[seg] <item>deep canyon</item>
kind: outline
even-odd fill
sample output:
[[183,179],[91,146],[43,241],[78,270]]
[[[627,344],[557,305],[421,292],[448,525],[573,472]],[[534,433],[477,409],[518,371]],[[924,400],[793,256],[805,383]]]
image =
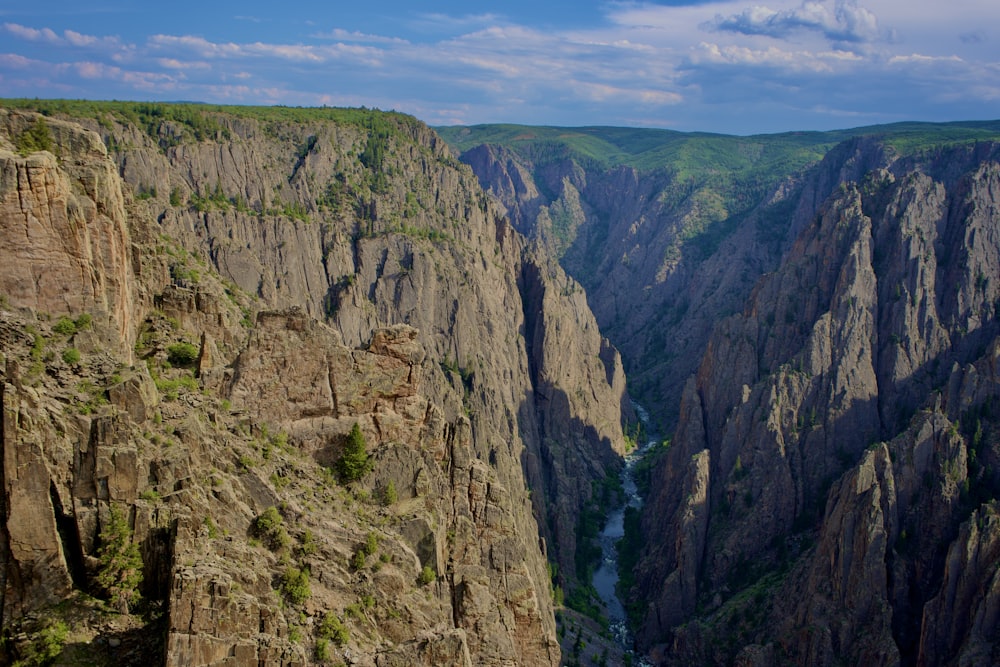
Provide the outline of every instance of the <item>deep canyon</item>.
[[619,481],[628,451],[646,439],[631,399],[648,408],[652,443],[629,473],[644,501],[621,513],[618,589],[637,653],[654,665],[988,665],[1000,663],[1000,318],[1000,123],[904,124],[839,132],[737,137],[616,128],[430,127],[409,116],[373,110],[11,100],[0,103],[0,561],[4,664],[265,665],[558,665],[631,660],[600,625],[606,610],[592,583],[608,512],[624,503]]

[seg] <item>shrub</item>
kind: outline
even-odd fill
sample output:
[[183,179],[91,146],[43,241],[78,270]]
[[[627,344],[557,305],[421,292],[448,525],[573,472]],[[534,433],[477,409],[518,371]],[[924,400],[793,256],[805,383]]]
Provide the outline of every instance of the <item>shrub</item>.
[[318,662],[327,662],[330,658],[330,653],[327,639],[321,638],[317,638],[315,645],[314,656]]
[[32,667],[52,664],[61,654],[69,633],[69,628],[64,622],[57,620],[42,628],[31,637],[31,641],[20,650],[20,658],[13,663],[13,667]]
[[428,584],[435,580],[437,575],[433,568],[426,564],[422,569],[418,577],[418,581],[419,585],[423,586]]
[[318,551],[318,546],[312,533],[309,529],[305,529],[300,537],[300,544],[298,550],[301,557],[313,555]]
[[81,358],[81,353],[75,348],[71,347],[65,349],[62,354],[62,358],[65,363],[70,364],[76,364],[80,362]]
[[385,505],[388,506],[395,504],[398,500],[398,496],[394,481],[390,480],[385,488],[383,495],[383,500]]
[[187,366],[193,364],[197,359],[199,355],[199,348],[191,343],[183,342],[179,342],[168,345],[167,352],[168,354],[167,359],[170,364],[174,366]]
[[37,118],[33,125],[18,136],[16,142],[19,153],[23,156],[39,151],[52,151],[53,145],[50,132],[48,126],[42,118]]
[[290,539],[283,525],[283,520],[279,512],[276,507],[271,506],[255,519],[254,526],[254,531],[257,536],[267,544],[269,548],[276,551],[287,547],[290,543]]
[[62,316],[53,327],[53,331],[56,333],[67,336],[72,335],[77,332],[77,325],[70,317]]
[[328,640],[338,645],[344,645],[350,640],[349,632],[338,617],[328,611],[319,625],[317,632],[318,637],[323,640]]
[[288,567],[285,571],[282,576],[280,588],[282,593],[289,602],[296,605],[301,604],[307,600],[311,595],[308,570],[303,570],[293,567]]
[[364,549],[366,555],[372,555],[376,552],[378,547],[379,539],[377,534],[373,532],[369,532],[366,538],[366,542]]
[[139,598],[138,588],[142,581],[143,562],[138,547],[132,540],[132,532],[124,513],[116,507],[112,506],[108,523],[99,536],[98,558],[100,565],[97,577],[98,584],[105,589],[121,613],[128,613],[129,609]]

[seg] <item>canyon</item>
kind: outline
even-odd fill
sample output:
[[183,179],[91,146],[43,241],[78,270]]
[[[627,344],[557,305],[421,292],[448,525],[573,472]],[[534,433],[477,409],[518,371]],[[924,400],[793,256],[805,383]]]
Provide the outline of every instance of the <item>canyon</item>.
[[[602,658],[572,650],[571,631],[601,642],[592,559],[626,454],[640,435],[630,392],[647,408],[664,442],[652,445],[636,476],[645,501],[625,524],[629,568],[618,585],[639,651],[655,664],[995,664],[1000,652],[1000,437],[996,369],[1000,298],[1000,127],[992,123],[736,139],[651,131],[431,128],[407,115],[363,109],[304,109],[13,100],[0,105],[0,339],[2,343],[0,543],[5,660],[42,665],[57,644],[59,664],[490,665],[594,664]],[[580,151],[579,135],[618,145]]]

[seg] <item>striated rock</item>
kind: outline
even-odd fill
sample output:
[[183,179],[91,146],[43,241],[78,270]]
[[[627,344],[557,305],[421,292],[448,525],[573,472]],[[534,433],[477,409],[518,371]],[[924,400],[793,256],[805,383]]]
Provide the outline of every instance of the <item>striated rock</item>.
[[[122,183],[99,136],[70,123],[47,119],[59,157],[43,150],[23,157],[0,147],[0,244],[5,248],[5,260],[0,267],[0,292],[17,305],[39,311],[76,316],[87,312],[110,325],[112,333],[106,342],[127,356],[134,340],[133,319],[137,295],[132,276],[132,242],[127,222]],[[11,137],[24,131],[39,118],[38,114],[0,110],[0,132]]]
[[[830,173],[848,177],[801,231],[776,272],[760,279],[744,312],[719,323],[696,373],[685,387],[673,447],[657,470],[642,524],[649,541],[638,569],[636,594],[650,604],[638,639],[645,646],[661,645],[667,665],[702,660],[721,665],[734,659],[741,645],[781,646],[790,664],[912,664],[923,644],[925,604],[945,586],[943,549],[954,549],[959,525],[979,503],[992,499],[1000,488],[980,457],[996,460],[987,438],[996,386],[991,378],[998,323],[994,309],[996,248],[977,245],[995,215],[997,146],[979,146],[910,159],[893,159],[872,143],[858,142],[831,153],[802,193],[825,191]],[[692,530],[691,493],[707,483],[707,527]],[[707,649],[722,638],[724,624],[740,617],[754,619],[740,624],[730,648]],[[702,450],[711,461],[708,476],[685,462]],[[955,641],[927,664],[950,662],[962,648]],[[936,607],[934,617],[965,614]],[[752,594],[757,610],[745,605]],[[948,386],[941,399],[933,391]]]
[[945,559],[945,568],[940,593],[924,606],[918,661],[922,664],[940,664],[957,658],[958,665],[987,665],[995,663],[999,655],[996,638],[1000,622],[1000,585],[996,565],[1000,556],[1000,526],[998,522],[997,505],[995,501],[976,510],[962,526]]

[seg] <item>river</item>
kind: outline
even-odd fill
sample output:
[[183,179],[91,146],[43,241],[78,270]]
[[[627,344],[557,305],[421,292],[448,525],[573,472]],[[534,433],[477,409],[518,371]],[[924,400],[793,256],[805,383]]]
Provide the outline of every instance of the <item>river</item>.
[[[647,433],[645,442],[627,455],[621,473],[621,481],[625,499],[621,505],[612,509],[600,537],[602,552],[601,566],[594,573],[592,583],[605,606],[609,621],[609,628],[615,640],[627,650],[631,651],[633,647],[633,640],[623,605],[616,592],[616,585],[619,581],[616,542],[624,536],[624,515],[627,507],[641,508],[642,500],[638,492],[633,473],[635,466],[650,449],[659,443],[659,435],[650,431],[648,412],[638,404],[632,404]],[[639,660],[636,665],[647,664]]]

